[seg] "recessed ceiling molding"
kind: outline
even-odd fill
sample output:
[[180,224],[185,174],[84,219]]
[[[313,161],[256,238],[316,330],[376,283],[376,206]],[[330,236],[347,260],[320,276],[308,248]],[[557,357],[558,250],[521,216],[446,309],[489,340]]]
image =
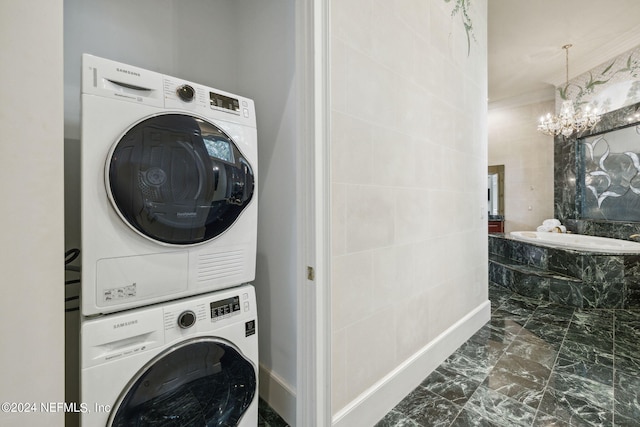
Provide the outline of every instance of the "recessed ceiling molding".
[[[489,0],[488,5],[488,57],[489,99],[502,100],[520,93],[538,90],[542,82],[555,86],[564,84],[565,73],[562,64],[563,55],[561,45],[572,43],[570,79],[575,78],[640,45],[640,0],[618,0],[607,2],[600,0],[534,0]],[[581,11],[577,16],[575,10]]]
[[490,99],[488,105],[489,110],[505,108],[510,108],[525,105],[550,101],[555,101],[555,88],[550,85],[547,88],[529,92],[510,97],[497,100],[494,101]]
[[[639,46],[640,46],[640,25],[637,31],[634,35],[627,34],[608,42],[600,48],[596,50],[592,50],[589,54],[580,56],[580,59],[571,62],[570,80],[604,64],[613,60],[619,56]],[[557,87],[565,83],[564,75],[560,72],[547,82]]]

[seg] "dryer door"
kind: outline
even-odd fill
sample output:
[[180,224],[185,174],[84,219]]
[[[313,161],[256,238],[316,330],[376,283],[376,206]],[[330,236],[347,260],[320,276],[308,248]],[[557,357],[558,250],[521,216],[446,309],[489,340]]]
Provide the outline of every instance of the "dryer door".
[[217,126],[201,118],[179,114],[162,114],[145,119],[128,129],[114,146],[106,164],[106,185],[110,200],[121,218],[137,233],[156,242],[174,245],[191,245],[205,242],[216,237],[232,226],[252,199],[255,181],[252,167],[229,136]]
[[236,426],[255,398],[257,382],[255,367],[232,343],[216,338],[200,338],[185,342],[161,354],[144,367],[121,394],[116,405],[112,410],[107,426],[121,427],[128,426]]

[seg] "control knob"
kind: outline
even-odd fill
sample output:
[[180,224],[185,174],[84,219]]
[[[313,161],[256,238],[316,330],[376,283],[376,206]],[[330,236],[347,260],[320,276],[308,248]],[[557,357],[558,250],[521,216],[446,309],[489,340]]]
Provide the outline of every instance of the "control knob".
[[194,99],[195,93],[195,91],[193,87],[189,85],[185,84],[183,84],[178,87],[177,86],[176,93],[180,99],[186,102],[190,102]]
[[179,316],[177,321],[180,328],[185,329],[192,327],[195,324],[196,320],[196,316],[194,312],[190,310],[189,310],[182,312]]

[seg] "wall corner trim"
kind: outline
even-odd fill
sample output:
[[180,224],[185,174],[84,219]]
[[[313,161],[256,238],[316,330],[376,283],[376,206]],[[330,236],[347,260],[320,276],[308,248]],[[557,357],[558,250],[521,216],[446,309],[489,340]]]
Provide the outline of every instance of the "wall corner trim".
[[353,427],[374,425],[399,402],[416,387],[450,355],[490,319],[491,305],[490,301],[486,300],[408,359],[387,375],[381,379],[333,416],[332,425],[336,427]]
[[296,415],[296,390],[276,373],[272,371],[262,364],[259,365],[259,396],[266,401],[272,409],[276,412],[290,425],[295,425]]

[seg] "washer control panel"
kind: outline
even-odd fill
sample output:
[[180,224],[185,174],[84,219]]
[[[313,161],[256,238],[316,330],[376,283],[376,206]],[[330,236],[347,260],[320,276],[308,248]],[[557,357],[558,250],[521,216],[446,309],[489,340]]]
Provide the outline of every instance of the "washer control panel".
[[244,286],[223,291],[219,291],[212,294],[199,296],[176,301],[175,303],[167,303],[161,309],[163,320],[165,342],[170,342],[199,334],[215,331],[220,328],[238,323],[244,323],[248,321],[255,321],[257,315],[255,303],[255,295],[252,286]]
[[213,322],[219,319],[229,317],[236,313],[240,311],[240,300],[239,296],[234,296],[232,297],[215,301],[210,303],[210,316]]

